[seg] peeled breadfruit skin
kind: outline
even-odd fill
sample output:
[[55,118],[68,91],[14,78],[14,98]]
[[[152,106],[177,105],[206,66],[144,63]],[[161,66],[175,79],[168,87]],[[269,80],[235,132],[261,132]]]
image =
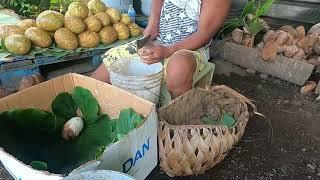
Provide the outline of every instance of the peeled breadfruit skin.
[[58,47],[67,50],[73,50],[77,48],[78,46],[78,40],[75,34],[72,33],[69,29],[65,28],[60,28],[55,32],[54,37],[56,43]]
[[50,35],[45,31],[37,27],[29,27],[25,32],[25,36],[31,41],[33,45],[44,48],[49,47],[52,43],[52,39]]

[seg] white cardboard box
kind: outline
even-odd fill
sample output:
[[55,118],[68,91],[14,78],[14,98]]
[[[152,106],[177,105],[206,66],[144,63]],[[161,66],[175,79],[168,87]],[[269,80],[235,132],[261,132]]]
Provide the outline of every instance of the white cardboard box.
[[[51,80],[4,98],[0,100],[0,112],[13,108],[35,108],[50,111],[51,101],[61,92],[71,92],[75,86],[80,86],[89,89],[99,102],[101,111],[108,114],[111,118],[118,117],[120,110],[131,107],[136,111],[146,117],[144,123],[139,127],[130,132],[127,136],[120,141],[108,146],[100,159],[88,163],[74,170],[70,173],[75,173],[83,171],[99,169],[112,170],[123,172],[132,176],[139,180],[147,177],[157,164],[158,159],[157,154],[157,134],[158,120],[155,105],[150,102],[111,85],[95,80],[91,78],[76,74],[67,74]],[[34,170],[28,166],[20,162],[4,150],[0,149],[0,160],[12,176],[16,179],[33,179],[61,179],[62,175],[57,175],[46,172]]]

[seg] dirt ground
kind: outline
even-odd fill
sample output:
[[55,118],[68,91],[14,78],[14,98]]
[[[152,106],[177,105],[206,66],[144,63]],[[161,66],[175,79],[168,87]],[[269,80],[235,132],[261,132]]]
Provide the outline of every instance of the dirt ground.
[[[250,119],[245,133],[239,144],[234,148],[223,162],[203,175],[191,177],[171,178],[174,179],[192,179],[196,180],[205,179],[224,179],[231,180],[235,179],[246,180],[265,180],[274,179],[289,180],[320,179],[320,141],[315,141],[316,132],[320,133],[320,112],[319,103],[314,101],[315,95],[305,96],[300,95],[299,91],[299,87],[285,82],[278,79],[256,74],[249,74],[243,70],[231,68],[230,72],[225,75],[215,75],[214,79],[214,83],[219,84],[224,84],[238,91],[254,101],[258,108],[258,111],[270,119],[273,129],[273,135],[270,139],[270,127],[268,121],[263,118],[258,116],[254,116]],[[170,178],[160,171],[158,167],[149,175],[148,179],[157,180],[165,180]],[[0,180],[5,180],[10,179],[4,169],[0,165]],[[236,74],[232,73],[233,70]]]

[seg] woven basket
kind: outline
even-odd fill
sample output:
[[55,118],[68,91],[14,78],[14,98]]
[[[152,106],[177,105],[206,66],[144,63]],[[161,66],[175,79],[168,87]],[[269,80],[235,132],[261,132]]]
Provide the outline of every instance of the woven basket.
[[[159,135],[159,147],[160,167],[170,176],[184,176],[200,174],[213,167],[224,159],[228,153],[241,138],[245,130],[245,128],[251,114],[248,110],[255,110],[255,106],[246,98],[237,92],[225,86],[212,86],[209,90],[199,89],[194,89],[172,101],[170,104],[159,109],[159,118],[160,122]],[[222,111],[216,111],[216,107],[221,108],[236,119],[235,127],[229,129],[225,126],[219,125],[205,125],[198,119],[205,114]]]

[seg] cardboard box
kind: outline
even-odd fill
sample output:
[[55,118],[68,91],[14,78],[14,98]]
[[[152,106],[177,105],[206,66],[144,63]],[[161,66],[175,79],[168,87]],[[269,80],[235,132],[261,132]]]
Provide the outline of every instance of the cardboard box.
[[[133,130],[124,138],[120,141],[108,146],[100,159],[88,163],[74,170],[72,173],[76,173],[82,171],[99,169],[112,170],[123,172],[132,176],[138,179],[145,179],[157,164],[157,129],[158,125],[156,109],[154,104],[139,97],[118,88],[91,78],[76,74],[67,74],[22,91],[7,97],[0,99],[0,111],[5,111],[14,108],[36,108],[49,111],[53,99],[61,92],[71,92],[75,86],[80,86],[89,89],[99,102],[101,111],[108,114],[111,118],[118,117],[120,110],[131,107],[137,112],[145,116],[146,118],[143,124],[138,128]],[[0,148],[0,160],[9,172],[17,179],[43,179],[61,179],[61,175],[56,175],[34,170],[20,162]]]

